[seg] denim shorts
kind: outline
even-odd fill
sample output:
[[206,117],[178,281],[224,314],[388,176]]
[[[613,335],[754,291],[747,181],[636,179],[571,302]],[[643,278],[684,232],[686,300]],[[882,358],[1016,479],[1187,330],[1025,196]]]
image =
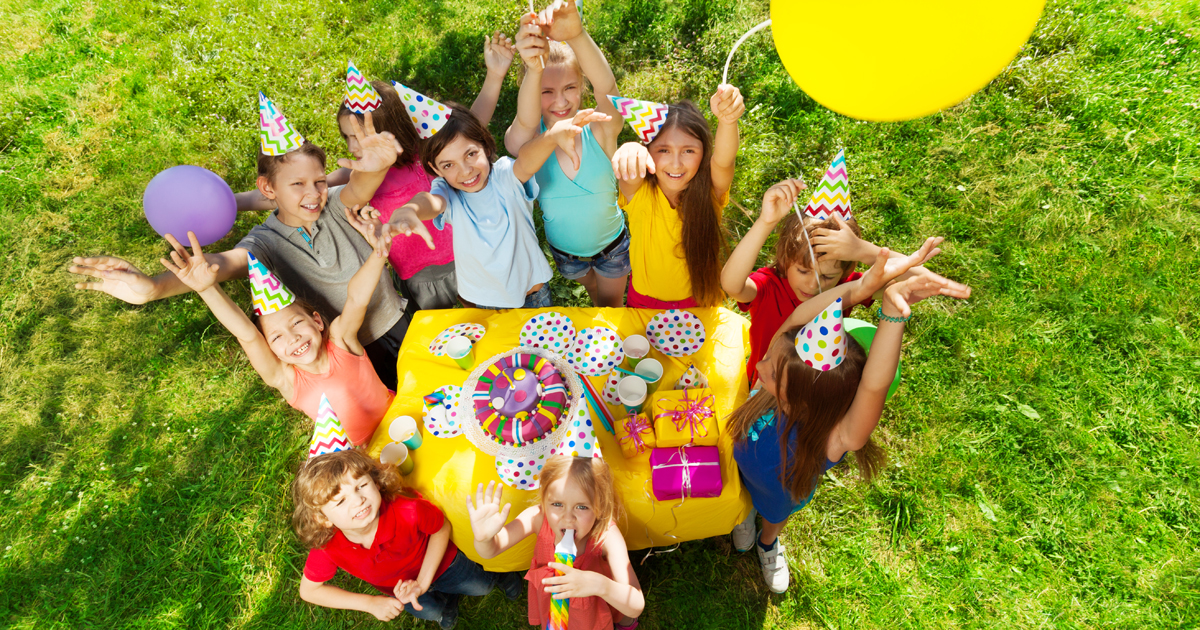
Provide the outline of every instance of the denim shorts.
[[629,230],[626,226],[612,244],[605,248],[612,247],[609,251],[592,257],[583,258],[574,256],[560,251],[551,245],[550,249],[558,270],[563,277],[573,280],[578,280],[586,276],[589,271],[593,269],[600,276],[611,279],[624,277],[631,272],[631,266],[629,250],[630,244]]
[[[542,284],[542,288],[525,296],[525,302],[520,308],[540,308],[552,306],[551,294],[548,282]],[[490,310],[502,310],[506,307],[498,307],[476,304],[475,308]]]

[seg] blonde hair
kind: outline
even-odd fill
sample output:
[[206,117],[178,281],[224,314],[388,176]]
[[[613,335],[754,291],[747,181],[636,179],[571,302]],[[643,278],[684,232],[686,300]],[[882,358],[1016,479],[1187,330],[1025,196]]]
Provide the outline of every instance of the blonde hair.
[[379,489],[384,500],[389,501],[398,496],[417,496],[403,487],[400,475],[394,465],[383,465],[356,448],[318,456],[302,465],[292,486],[294,509],[292,519],[292,526],[300,540],[310,549],[322,547],[332,539],[335,527],[331,525],[321,512],[321,507],[327,504],[339,491],[344,478],[348,473],[353,480],[369,476]]
[[[557,65],[565,66],[576,73],[580,80],[581,102],[583,97],[590,89],[590,84],[574,51],[567,43],[550,40],[545,59],[546,68]],[[526,73],[526,66],[522,63],[518,69],[518,84],[523,81]]]
[[619,511],[612,474],[604,460],[592,457],[574,457],[563,455],[549,458],[539,475],[540,501],[544,514],[547,500],[546,490],[550,484],[564,477],[578,484],[590,500],[592,509],[596,516],[591,531],[587,534],[593,543],[597,543]]

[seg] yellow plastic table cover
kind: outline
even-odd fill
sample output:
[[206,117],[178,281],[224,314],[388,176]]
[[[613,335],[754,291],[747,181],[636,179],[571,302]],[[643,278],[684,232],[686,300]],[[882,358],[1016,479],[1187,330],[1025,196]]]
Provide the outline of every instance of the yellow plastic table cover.
[[[494,457],[478,451],[465,435],[445,439],[431,436],[423,425],[423,397],[444,384],[461,385],[469,374],[446,356],[435,356],[427,349],[434,338],[450,325],[469,322],[484,324],[487,333],[474,345],[477,363],[517,346],[520,327],[538,312],[560,312],[571,319],[576,331],[599,325],[616,330],[623,337],[644,333],[649,320],[662,311],[619,308],[547,308],[500,310],[460,309],[416,312],[398,355],[399,382],[396,397],[366,449],[375,459],[391,440],[387,432],[392,420],[404,414],[417,419],[423,442],[410,455],[416,467],[403,480],[442,510],[452,525],[452,540],[462,552],[491,572],[528,569],[534,548],[533,536],[492,560],[482,560],[475,551],[466,502],[479,483],[499,482]],[[670,389],[692,363],[708,377],[719,419],[722,495],[714,498],[689,498],[682,501],[655,501],[652,494],[649,451],[627,460],[615,439],[596,417],[596,432],[603,457],[612,470],[622,509],[617,522],[631,550],[726,534],[750,512],[750,497],[743,487],[733,458],[732,437],[726,430],[726,418],[748,396],[745,363],[749,345],[749,321],[726,308],[688,309],[702,320],[708,338],[697,353],[684,357],[667,357],[652,347],[649,356],[662,362],[665,371],[660,389]],[[503,501],[512,503],[511,518],[538,502],[538,492],[503,486]],[[621,406],[608,405],[618,422],[627,415]],[[601,376],[590,379],[599,392],[605,382]]]

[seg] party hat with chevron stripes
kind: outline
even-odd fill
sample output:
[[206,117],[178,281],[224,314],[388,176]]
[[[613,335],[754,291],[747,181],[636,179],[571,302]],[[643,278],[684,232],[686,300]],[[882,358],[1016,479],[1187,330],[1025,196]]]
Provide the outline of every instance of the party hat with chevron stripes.
[[309,452],[309,458],[350,449],[352,445],[348,437],[330,404],[327,397],[323,392],[319,405],[318,413],[315,422],[315,429]]
[[380,96],[374,88],[352,62],[348,62],[347,76],[344,97],[344,104],[350,111],[356,114],[362,114],[376,110],[382,103]]
[[645,144],[649,144],[655,137],[665,122],[669,109],[668,105],[664,104],[610,95],[609,97],[615,107],[621,115]]
[[845,165],[844,150],[840,150],[833,160],[818,186],[814,191],[805,209],[805,215],[819,221],[830,219],[834,213],[841,215],[842,219],[848,220],[852,219],[849,181]]
[[260,261],[253,254],[248,252],[248,267],[251,284],[252,303],[256,316],[261,316],[281,310],[294,302],[295,298],[288,288]]
[[841,364],[847,347],[847,334],[843,327],[843,298],[839,297],[810,322],[804,325],[797,335],[795,342],[797,352],[808,366],[821,371],[827,371]]
[[393,85],[396,89],[405,108],[407,114],[422,139],[428,139],[438,132],[445,124],[452,112],[450,108],[408,87],[393,81]]
[[276,105],[260,91],[259,96],[260,126],[260,143],[262,153],[269,156],[280,156],[299,148],[304,144],[305,139],[288,121]]

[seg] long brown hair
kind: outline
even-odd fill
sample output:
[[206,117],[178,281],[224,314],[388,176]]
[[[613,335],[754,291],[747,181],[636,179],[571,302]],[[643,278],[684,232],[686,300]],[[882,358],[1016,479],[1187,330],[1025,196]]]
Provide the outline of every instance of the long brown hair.
[[595,515],[595,521],[591,530],[588,534],[594,544],[599,540],[619,511],[619,505],[617,500],[611,471],[603,459],[591,457],[574,457],[563,455],[552,457],[547,460],[539,476],[540,502],[545,513],[546,488],[552,483],[565,476],[579,485],[592,503],[591,507]]
[[[383,81],[372,81],[371,84],[380,96],[382,104],[372,112],[372,122],[376,132],[390,132],[400,144],[404,152],[397,158],[396,167],[411,163],[416,163],[419,159],[421,140],[412,123],[397,92],[391,84]],[[336,117],[339,122],[343,116],[355,116],[361,125],[364,119],[363,115],[351,112],[343,100]]]
[[[677,211],[682,222],[681,245],[689,275],[693,297],[700,306],[717,306],[725,297],[720,285],[720,274],[723,262],[727,255],[728,246],[712,184],[711,161],[713,141],[707,121],[691,101],[685,100],[670,105],[666,120],[660,132],[675,127],[701,141],[703,149],[701,166],[681,194]],[[657,187],[657,178],[649,175],[646,181]]]
[[310,549],[322,547],[333,539],[334,529],[321,512],[321,507],[328,503],[340,490],[344,478],[348,473],[353,480],[369,476],[379,489],[384,501],[389,501],[398,496],[416,497],[415,493],[405,489],[395,465],[380,463],[357,448],[317,456],[302,465],[292,486],[294,509],[292,520],[293,528],[301,541]]
[[[770,411],[775,411],[780,443],[782,467],[781,482],[795,501],[800,501],[812,492],[824,468],[830,434],[847,413],[855,397],[866,361],[866,352],[849,334],[843,362],[833,370],[819,371],[805,364],[793,347],[801,326],[783,332],[772,347],[784,346],[777,351],[781,356],[775,366],[777,389],[786,392],[786,399],[781,401],[764,389],[741,406],[730,416],[727,426],[738,442],[747,439],[747,433],[757,420]],[[871,479],[883,465],[884,453],[878,446],[869,440],[856,454],[855,459],[864,478]]]

